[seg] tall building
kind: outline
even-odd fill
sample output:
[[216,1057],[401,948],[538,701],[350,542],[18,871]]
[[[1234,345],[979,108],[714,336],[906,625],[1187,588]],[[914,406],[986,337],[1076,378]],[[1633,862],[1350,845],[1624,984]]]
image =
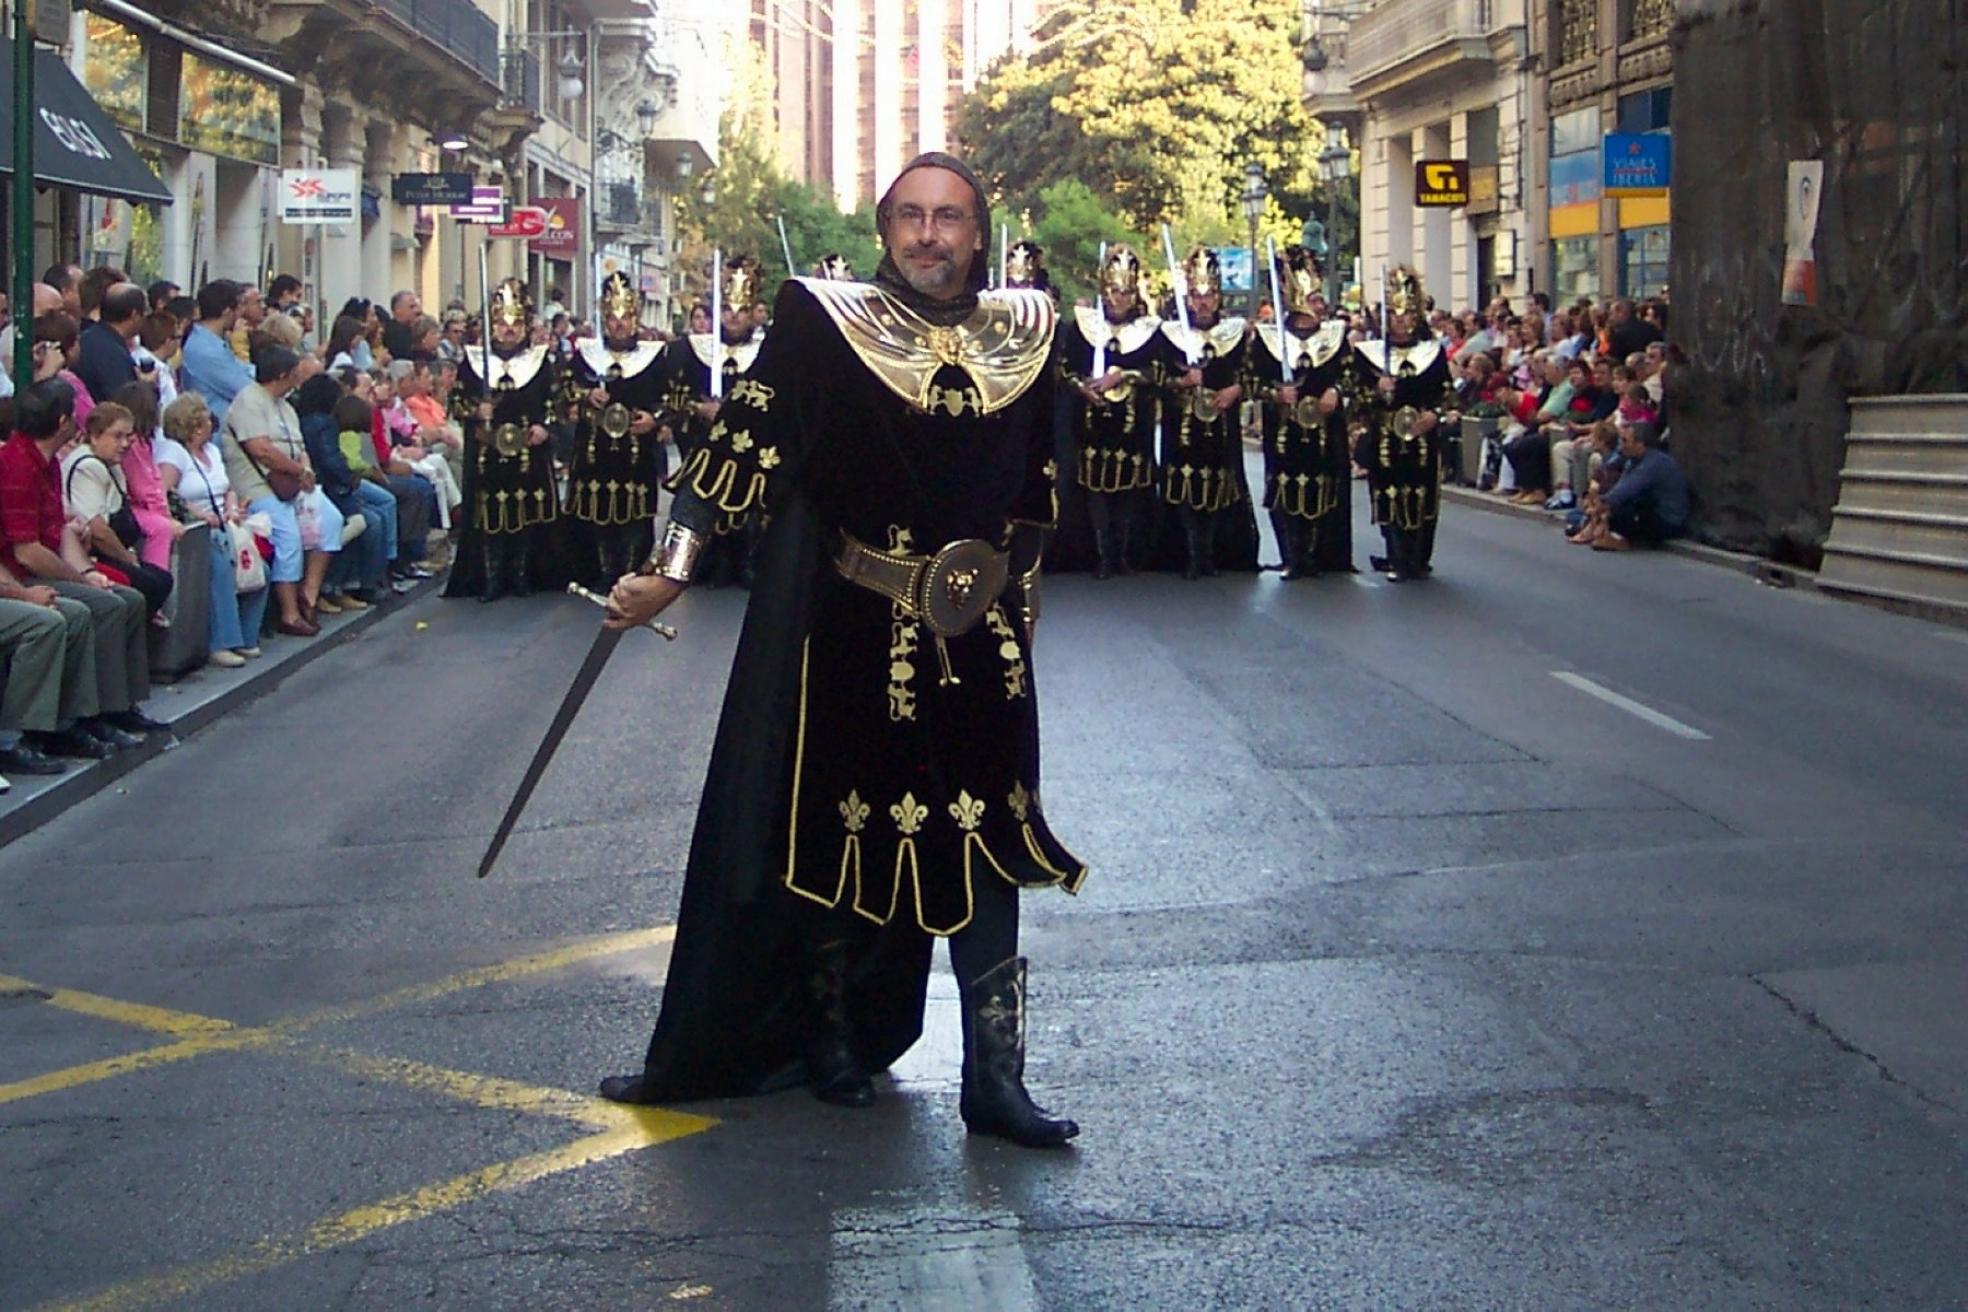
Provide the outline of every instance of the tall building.
[[922,151],[946,149],[957,103],[996,58],[1028,48],[1032,33],[1056,4],[1050,0],[751,0],[751,37],[763,50],[774,85],[773,115],[781,161],[793,177],[830,193],[844,211],[872,202],[905,161]]

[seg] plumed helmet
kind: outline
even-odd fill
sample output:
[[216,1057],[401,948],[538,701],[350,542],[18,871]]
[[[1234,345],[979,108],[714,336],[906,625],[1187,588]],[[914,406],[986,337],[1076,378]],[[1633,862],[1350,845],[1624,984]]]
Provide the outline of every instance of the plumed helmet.
[[641,296],[628,272],[618,270],[605,278],[601,287],[601,301],[605,317],[637,321],[641,313]]
[[531,322],[534,308],[526,285],[517,278],[507,278],[499,283],[492,293],[489,315],[494,323],[524,326]]
[[760,299],[762,286],[758,263],[752,256],[739,255],[727,258],[724,263],[722,277],[722,297],[725,307],[748,306]]
[[1294,244],[1285,248],[1280,254],[1279,285],[1285,312],[1303,314],[1312,312],[1312,299],[1321,293],[1323,269],[1317,255],[1302,245]]
[[815,264],[813,276],[820,279],[838,281],[855,281],[855,274],[850,261],[838,252],[833,252],[825,255]]
[[1412,267],[1403,264],[1391,267],[1386,274],[1385,304],[1390,315],[1418,316],[1425,311],[1426,305],[1423,286],[1420,276]]
[[1022,240],[1009,246],[1005,262],[1006,285],[1014,288],[1041,288],[1047,285],[1043,248],[1031,240]]
[[1140,296],[1142,289],[1143,266],[1138,254],[1125,244],[1118,244],[1109,248],[1100,270],[1099,282],[1103,292],[1130,292]]
[[1222,272],[1219,258],[1211,248],[1199,244],[1192,248],[1184,260],[1182,267],[1185,282],[1189,291],[1196,294],[1209,294],[1221,292]]

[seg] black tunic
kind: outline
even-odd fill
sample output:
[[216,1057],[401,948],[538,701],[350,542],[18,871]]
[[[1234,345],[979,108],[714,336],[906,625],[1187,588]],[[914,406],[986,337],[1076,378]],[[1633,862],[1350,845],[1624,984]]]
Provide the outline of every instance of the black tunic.
[[[657,493],[667,472],[667,451],[656,431],[638,435],[627,431],[636,410],[661,418],[667,408],[670,388],[661,368],[662,346],[651,343],[636,343],[627,351],[615,351],[600,343],[589,343],[573,356],[567,375],[567,410],[579,423],[567,491],[567,511],[574,519],[598,527],[640,525],[651,521],[657,512]],[[599,387],[611,397],[608,407],[594,407],[587,394]]]
[[[561,517],[552,464],[552,444],[526,445],[525,433],[532,424],[551,427],[562,419],[562,370],[547,346],[530,346],[503,357],[495,350],[492,354],[494,412],[490,425],[478,420],[478,406],[487,393],[481,378],[483,352],[467,350],[450,398],[450,416],[462,426],[466,440],[462,487],[464,526],[444,593],[445,597],[476,597],[484,587],[483,546],[487,537],[528,534],[527,577],[534,589],[557,589],[568,580],[558,541],[548,535]],[[510,455],[498,448],[502,433]]]
[[[876,934],[855,959],[850,1000],[861,1058],[870,1069],[885,1069],[919,1034],[929,935],[953,934],[969,922],[976,879],[1078,889],[1086,870],[1049,832],[1041,800],[1036,694],[1029,642],[1010,596],[995,604],[972,630],[942,642],[886,599],[841,579],[830,562],[842,530],[873,546],[927,554],[962,538],[1031,548],[1057,513],[1044,340],[1028,377],[986,414],[964,369],[938,367],[912,404],[852,346],[827,305],[894,313],[864,285],[798,280],[781,289],[771,336],[678,476],[673,518],[702,530],[718,517],[769,508],[771,517],[692,844],[675,952],[645,1073],[650,1097],[681,1098],[749,1093],[797,1078],[802,1012],[795,987],[798,907],[817,904],[901,931]],[[984,302],[1012,308],[1028,339],[1051,333],[1052,307],[1036,293],[999,293]]]
[[[1091,493],[1112,494],[1153,486],[1155,445],[1159,408],[1154,385],[1161,356],[1160,320],[1144,314],[1118,325],[1109,323],[1099,309],[1082,308],[1061,326],[1060,368],[1068,376],[1082,383],[1096,376],[1095,363],[1102,364],[1101,372],[1120,368],[1131,375],[1112,390],[1106,404],[1095,404],[1078,397],[1075,428],[1078,438],[1077,483]],[[1097,361],[1099,339],[1104,335],[1105,357]]]
[[1161,498],[1166,504],[1212,514],[1243,499],[1243,480],[1238,476],[1243,457],[1239,406],[1205,416],[1197,413],[1196,402],[1209,394],[1242,383],[1246,352],[1244,320],[1230,317],[1209,329],[1195,330],[1197,365],[1202,371],[1203,387],[1186,392],[1173,385],[1192,367],[1179,322],[1163,321],[1159,342],[1158,382],[1161,416]]
[[[1386,527],[1416,531],[1433,523],[1439,515],[1440,445],[1447,433],[1440,425],[1425,435],[1412,432],[1412,422],[1420,413],[1433,413],[1438,420],[1456,406],[1447,357],[1439,343],[1425,340],[1403,346],[1380,341],[1361,343],[1357,349],[1358,403],[1354,406],[1355,458],[1368,472],[1373,522]],[[1388,372],[1397,380],[1393,397],[1381,396],[1377,381]]]
[[[711,399],[711,360],[719,360],[722,399],[728,401],[739,378],[756,361],[766,334],[761,329],[739,343],[721,343],[711,334],[694,334],[677,338],[665,348],[658,367],[680,459],[685,465],[702,449],[714,423],[698,416],[694,407]],[[722,514],[710,531],[721,537],[744,528],[751,511]],[[671,476],[668,486],[675,491],[677,477]]]
[[1251,382],[1261,402],[1265,480],[1264,506],[1275,515],[1318,521],[1349,502],[1350,476],[1345,407],[1338,408],[1329,416],[1319,414],[1318,401],[1328,389],[1340,388],[1348,355],[1345,323],[1331,320],[1308,334],[1285,331],[1298,401],[1289,411],[1274,402],[1282,383],[1279,336],[1275,326],[1261,327],[1249,356]]

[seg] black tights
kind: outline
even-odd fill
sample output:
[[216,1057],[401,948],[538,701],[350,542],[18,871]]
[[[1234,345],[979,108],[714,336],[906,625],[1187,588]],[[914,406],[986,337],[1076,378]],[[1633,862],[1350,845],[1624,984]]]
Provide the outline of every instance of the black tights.
[[[973,881],[973,917],[967,926],[947,939],[952,970],[961,984],[968,985],[1018,954],[1019,890],[1005,879],[990,875]],[[918,932],[901,924],[879,927],[857,915],[845,905],[802,918],[804,948],[810,953],[839,942],[860,945],[868,935],[883,932]]]

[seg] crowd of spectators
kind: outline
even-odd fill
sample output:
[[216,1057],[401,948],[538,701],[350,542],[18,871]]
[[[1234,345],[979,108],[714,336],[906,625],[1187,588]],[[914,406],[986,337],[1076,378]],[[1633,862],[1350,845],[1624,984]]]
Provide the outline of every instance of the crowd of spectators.
[[[117,269],[56,265],[34,288],[32,312],[9,318],[0,342],[0,671],[0,775],[60,773],[63,758],[103,758],[164,728],[144,713],[155,650],[166,633],[216,667],[237,668],[261,655],[263,641],[305,641],[320,634],[320,616],[382,604],[445,567],[460,501],[462,435],[447,413],[458,362],[477,336],[461,305],[434,320],[412,292],[399,292],[381,309],[353,299],[318,341],[299,280],[283,274],[263,289],[221,278],[190,294],[168,281],[140,288]],[[32,376],[13,377],[14,337],[31,333]],[[194,569],[208,586],[180,589],[179,579]],[[210,605],[174,605],[194,593]]]

